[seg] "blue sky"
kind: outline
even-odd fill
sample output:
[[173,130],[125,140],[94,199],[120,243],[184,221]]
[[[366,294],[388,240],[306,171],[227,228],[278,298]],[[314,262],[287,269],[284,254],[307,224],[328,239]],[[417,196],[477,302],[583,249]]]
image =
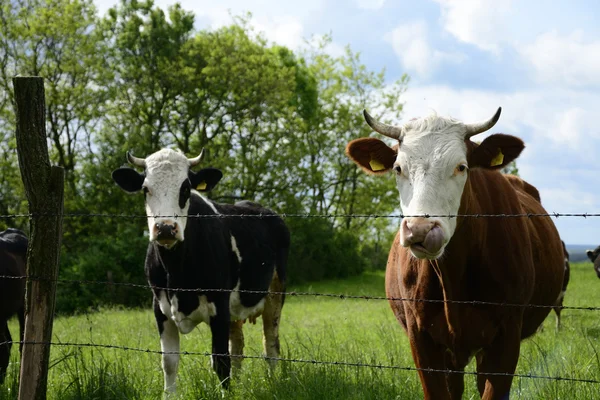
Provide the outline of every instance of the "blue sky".
[[[406,72],[412,77],[405,98],[404,118],[423,116],[432,110],[469,122],[489,118],[499,105],[503,107],[503,113],[493,132],[502,132],[522,137],[527,147],[517,161],[521,176],[540,189],[544,206],[550,212],[573,213],[600,213],[600,129],[594,119],[600,106],[600,3],[585,0],[564,2],[536,0],[521,1],[499,0],[395,0],[313,0],[293,1],[271,0],[185,0],[180,2],[184,9],[196,12],[198,29],[216,28],[231,23],[230,13],[239,15],[248,11],[253,14],[252,24],[272,41],[298,49],[313,35],[333,34],[333,43],[328,50],[333,53],[340,52],[347,43],[362,55],[363,62],[373,70],[386,69],[387,80],[391,83]],[[569,244],[600,244],[600,218],[560,217],[556,222],[563,240]],[[118,0],[94,0],[102,14]],[[156,4],[165,8],[174,1],[155,0]]]

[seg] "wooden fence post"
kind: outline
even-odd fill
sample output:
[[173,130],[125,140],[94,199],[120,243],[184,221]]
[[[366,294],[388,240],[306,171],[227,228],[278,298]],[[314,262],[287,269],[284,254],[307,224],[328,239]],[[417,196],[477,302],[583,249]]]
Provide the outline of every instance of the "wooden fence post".
[[[46,134],[44,82],[42,77],[14,77],[13,82],[16,106],[16,135],[19,165],[29,205],[30,219],[30,235],[27,253],[27,279],[25,309],[25,325],[24,342],[47,343],[51,341],[53,320],[55,305],[55,291],[59,264],[63,214],[64,168],[50,165]],[[46,399],[47,379],[50,350],[50,344],[24,344],[21,361],[19,400]]]

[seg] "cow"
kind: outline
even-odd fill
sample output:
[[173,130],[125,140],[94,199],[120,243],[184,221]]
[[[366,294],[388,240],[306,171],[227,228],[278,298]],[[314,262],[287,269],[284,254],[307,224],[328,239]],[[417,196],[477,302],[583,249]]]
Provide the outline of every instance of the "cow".
[[127,161],[135,167],[145,169],[142,174],[132,168],[122,167],[113,171],[112,177],[119,187],[129,193],[144,192],[149,234],[149,242],[145,263],[145,272],[148,282],[153,288],[153,309],[160,337],[165,392],[175,392],[180,347],[179,334],[187,334],[202,322],[209,324],[212,336],[211,364],[223,386],[228,388],[232,364],[235,372],[240,368],[244,345],[243,324],[246,320],[255,322],[262,314],[264,351],[272,367],[279,355],[279,325],[283,305],[290,234],[283,220],[272,211],[250,201],[242,201],[232,205],[212,202],[200,193],[210,191],[220,180],[223,172],[214,168],[205,168],[195,172],[190,169],[200,164],[204,153],[189,159],[182,152],[169,149],[162,149],[143,159],[127,153]]
[[586,253],[588,257],[593,264],[594,268],[594,270],[598,278],[600,278],[600,258],[598,258],[598,255],[600,255],[600,245],[593,250],[587,250]]
[[[500,116],[500,107],[491,119],[473,125],[435,114],[409,121],[402,126],[389,125],[378,121],[364,111],[366,122],[376,132],[395,140],[393,147],[376,138],[359,138],[348,143],[345,154],[368,174],[381,175],[394,171],[403,217],[389,254],[386,272],[386,291],[391,308],[408,336],[412,354],[421,382],[425,399],[461,399],[464,389],[464,370],[472,356],[476,356],[478,392],[483,399],[508,399],[514,372],[518,362],[521,340],[534,334],[554,305],[562,288],[564,266],[560,238],[550,217],[486,217],[482,215],[546,213],[540,202],[524,190],[518,190],[499,170],[517,158],[525,146],[521,139],[510,135],[493,134],[478,144],[469,139],[494,127]],[[527,307],[528,303],[547,307]]]
[[20,351],[22,348],[24,329],[24,305],[26,265],[26,256],[28,244],[27,236],[20,230],[12,228],[8,228],[7,230],[0,232],[0,275],[10,277],[8,278],[0,278],[0,385],[4,382],[10,357],[10,352],[12,345],[12,338],[8,326],[8,320],[16,314],[19,320],[20,334]]

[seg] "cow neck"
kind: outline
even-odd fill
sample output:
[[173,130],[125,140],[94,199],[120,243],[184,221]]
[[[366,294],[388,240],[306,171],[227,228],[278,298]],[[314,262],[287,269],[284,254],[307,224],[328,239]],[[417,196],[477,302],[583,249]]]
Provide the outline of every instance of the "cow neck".
[[154,243],[155,248],[157,249],[161,264],[167,274],[167,283],[169,288],[182,286],[183,266],[183,254],[184,248],[183,243],[179,243],[170,249],[167,249]]
[[[453,236],[448,244],[442,257],[437,260],[424,260],[435,273],[441,286],[444,302],[444,312],[450,335],[455,338],[461,335],[460,310],[464,306],[454,302],[467,299],[457,297],[458,293],[463,293],[462,286],[464,282],[468,259],[467,255],[472,251],[473,241],[468,238],[481,237],[484,218],[457,217],[457,225]],[[470,176],[465,185],[458,214],[461,215],[482,213],[471,183]]]

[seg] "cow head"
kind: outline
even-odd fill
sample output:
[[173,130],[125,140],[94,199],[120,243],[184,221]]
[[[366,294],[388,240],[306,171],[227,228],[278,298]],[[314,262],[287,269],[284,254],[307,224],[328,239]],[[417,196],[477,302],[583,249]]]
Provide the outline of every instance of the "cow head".
[[[524,147],[523,142],[516,137],[494,133],[478,145],[470,140],[472,136],[486,131],[495,125],[500,117],[500,107],[493,117],[481,123],[466,124],[454,119],[435,115],[411,120],[402,126],[387,125],[377,121],[364,111],[365,120],[373,130],[397,141],[392,148],[377,138],[363,138],[354,140],[347,145],[346,154],[368,174],[383,174],[391,171],[395,173],[402,212],[410,217],[403,218],[400,230],[401,245],[410,248],[412,255],[418,258],[436,259],[442,255],[456,228],[457,219],[443,216],[458,214],[463,193],[470,169],[477,168],[500,169],[516,158]],[[436,215],[430,218],[422,217],[417,215]]]
[[593,250],[587,250],[586,253],[588,257],[594,265],[594,269],[599,279],[600,277],[600,258],[598,257],[600,254],[600,245]]
[[144,169],[144,173],[138,173],[135,169],[124,167],[113,171],[112,176],[114,181],[125,191],[131,193],[143,191],[145,198],[146,212],[148,217],[149,239],[169,249],[179,241],[183,241],[192,190],[203,191],[209,191],[218,183],[222,176],[222,171],[212,168],[206,168],[194,173],[190,168],[199,164],[203,156],[203,150],[198,157],[189,159],[180,152],[168,149],[163,149],[143,159],[135,157],[128,151],[127,156],[128,162],[134,166]]

